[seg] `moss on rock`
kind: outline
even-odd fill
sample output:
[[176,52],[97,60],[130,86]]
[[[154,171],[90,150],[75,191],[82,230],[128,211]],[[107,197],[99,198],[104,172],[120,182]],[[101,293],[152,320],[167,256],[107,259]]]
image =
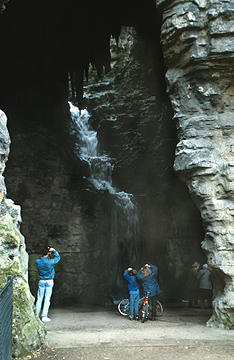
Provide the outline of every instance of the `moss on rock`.
[[24,238],[14,224],[12,217],[8,214],[7,214],[1,218],[0,227],[0,265],[1,269],[0,276],[1,289],[6,284],[8,276],[13,276],[13,309],[12,332],[12,342],[13,346],[12,351],[13,356],[17,357],[27,355],[33,350],[42,346],[45,340],[46,331],[44,325],[37,316],[34,304],[34,298],[30,292],[27,280],[27,268],[28,256],[25,250]]

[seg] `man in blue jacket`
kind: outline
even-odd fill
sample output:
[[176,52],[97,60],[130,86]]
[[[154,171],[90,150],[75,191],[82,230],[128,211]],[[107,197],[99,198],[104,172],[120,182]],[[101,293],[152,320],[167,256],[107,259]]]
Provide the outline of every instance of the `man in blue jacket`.
[[134,317],[134,310],[135,312],[135,317],[137,321],[139,318],[139,302],[140,298],[139,289],[139,285],[136,279],[136,276],[137,272],[135,269],[129,268],[125,270],[124,275],[128,282],[128,288],[130,296],[130,314],[129,318],[131,321]]
[[[42,303],[44,297],[44,304],[42,312],[42,322],[48,322],[52,320],[48,317],[48,313],[50,305],[50,300],[54,283],[55,270],[54,268],[56,264],[60,261],[60,256],[58,252],[54,248],[48,247],[44,247],[42,250],[42,257],[36,260],[36,265],[38,269],[39,280],[39,284],[37,296],[36,309],[38,316],[40,315]],[[54,251],[54,258],[50,260],[49,255]]]
[[149,297],[149,301],[152,308],[152,320],[156,320],[156,311],[157,297],[161,292],[157,279],[158,273],[158,269],[156,266],[152,265],[145,264],[138,272],[136,277],[138,281],[142,283],[144,291],[145,292],[150,292]]

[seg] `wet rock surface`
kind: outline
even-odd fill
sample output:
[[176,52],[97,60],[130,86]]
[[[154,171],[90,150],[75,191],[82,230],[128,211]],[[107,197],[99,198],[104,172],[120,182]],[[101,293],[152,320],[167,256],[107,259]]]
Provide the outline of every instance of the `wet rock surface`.
[[120,189],[133,194],[133,198],[139,209],[142,244],[140,252],[142,262],[158,263],[160,282],[164,290],[164,297],[186,296],[184,280],[187,276],[187,271],[193,259],[198,259],[202,263],[206,261],[205,254],[200,251],[200,244],[204,235],[199,212],[193,203],[185,187],[173,170],[174,155],[177,139],[175,124],[172,119],[173,113],[166,91],[164,75],[165,70],[160,45],[150,41],[145,41],[132,29],[123,29],[119,43],[119,50],[113,52],[113,58],[120,56],[121,61],[117,61],[117,66],[97,84],[85,86],[85,102],[92,116],[93,122],[100,139],[100,145],[113,159],[113,184]]
[[6,171],[6,179],[9,196],[22,207],[23,222],[21,228],[29,255],[29,282],[32,293],[36,297],[38,277],[35,261],[40,255],[40,246],[49,244],[60,252],[62,260],[56,267],[56,280],[54,290],[54,298],[57,303],[67,305],[84,302],[88,293],[89,303],[101,303],[105,297],[105,303],[112,303],[114,294],[118,299],[127,294],[127,285],[122,275],[124,270],[129,264],[139,268],[146,262],[156,263],[159,268],[160,284],[166,297],[185,297],[186,289],[184,285],[188,269],[195,260],[206,262],[205,255],[199,246],[204,236],[200,215],[188,193],[186,186],[180,180],[173,170],[174,152],[177,139],[175,126],[172,121],[172,109],[165,91],[164,68],[160,45],[151,41],[147,43],[132,29],[126,29],[121,36],[118,50],[112,43],[113,71],[99,81],[91,78],[85,89],[85,104],[92,115],[90,126],[97,132],[100,151],[112,158],[113,167],[112,176],[112,185],[120,191],[132,194],[139,211],[139,240],[134,255],[138,260],[137,264],[132,264],[132,254],[128,248],[136,241],[134,231],[128,236],[128,223],[120,224],[124,217],[116,209],[114,196],[103,190],[99,191],[88,181],[91,175],[88,164],[80,160],[78,154],[81,144],[69,134],[70,116],[61,105],[54,113],[46,108],[33,114],[33,122],[28,114],[18,112],[11,117],[10,129],[12,137],[11,153]]
[[[160,0],[158,4],[163,16],[162,41],[167,70],[168,90],[174,111],[179,140],[176,153],[175,169],[185,181],[200,211],[205,226],[206,236],[203,245],[213,270],[215,289],[214,314],[208,325],[233,328],[233,237],[232,233],[233,207],[233,161],[232,140],[233,126],[230,120],[233,116],[232,58],[233,50],[232,1],[212,1],[207,5],[206,1],[184,2]],[[16,109],[12,112],[14,147],[9,178],[9,191],[16,202],[23,206],[24,217],[23,230],[31,256],[31,284],[35,294],[38,280],[34,262],[41,246],[48,242],[62,253],[64,262],[60,264],[55,288],[56,300],[61,303],[81,301],[87,297],[92,304],[104,296],[106,301],[111,301],[106,273],[109,265],[109,242],[111,231],[105,212],[110,213],[109,197],[102,194],[93,194],[85,179],[88,170],[73,158],[69,165],[71,148],[66,147],[58,135],[57,128],[64,114],[60,107],[49,113],[51,96],[47,96],[42,85],[47,107],[43,106],[40,95],[35,101],[41,110],[35,115],[34,105],[26,104],[30,109],[28,118],[24,118],[25,112],[20,113]],[[138,39],[130,54],[130,59],[119,75],[119,82],[115,82],[114,92],[110,92],[111,79],[106,89],[103,83],[99,84],[105,100],[100,107],[101,97],[95,110],[97,115],[96,126],[102,140],[102,148],[109,150],[118,161],[114,173],[114,183],[121,188],[142,195],[142,187],[147,189],[146,215],[147,221],[144,235],[148,242],[142,261],[156,262],[161,270],[161,283],[170,295],[183,288],[186,266],[190,265],[195,255],[205,259],[200,252],[200,240],[204,238],[198,210],[191,204],[189,196],[173,172],[174,148],[177,141],[174,129],[170,128],[172,114],[168,100],[164,98],[165,92],[163,77],[164,69],[161,63],[154,64],[155,57],[150,55],[146,63],[137,60],[146,55],[146,49]],[[4,215],[7,207],[15,224],[19,224],[19,214],[11,202],[4,202]],[[46,125],[50,116],[56,125],[56,131]],[[1,201],[7,192],[1,178]],[[16,245],[25,251],[21,238]],[[26,256],[21,262],[25,273]],[[105,106],[109,116],[102,118]],[[155,66],[159,68],[159,74],[152,71]],[[155,89],[156,82],[164,86]],[[31,75],[40,73],[26,70]]]

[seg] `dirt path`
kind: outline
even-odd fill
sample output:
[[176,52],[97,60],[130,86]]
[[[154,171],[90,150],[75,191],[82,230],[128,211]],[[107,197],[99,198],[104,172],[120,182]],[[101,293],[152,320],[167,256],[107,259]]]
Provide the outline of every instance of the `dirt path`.
[[204,325],[211,315],[211,310],[199,309],[189,309],[183,304],[166,308],[162,317],[153,322],[149,320],[143,324],[139,321],[131,321],[117,312],[116,307],[110,308],[85,308],[81,307],[61,309],[51,309],[49,314],[52,320],[50,323],[46,323],[48,348],[37,352],[31,357],[40,360],[52,359],[67,360],[85,359],[89,360],[102,359],[124,359],[128,360],[153,359],[168,360],[207,359],[234,360],[234,330],[209,329]]

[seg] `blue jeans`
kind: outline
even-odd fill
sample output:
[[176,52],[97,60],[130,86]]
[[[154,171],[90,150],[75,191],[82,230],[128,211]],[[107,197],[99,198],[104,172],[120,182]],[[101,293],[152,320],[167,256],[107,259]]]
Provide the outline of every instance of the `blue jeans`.
[[139,293],[137,294],[130,294],[130,316],[133,316],[134,312],[135,309],[135,317],[139,312],[139,303],[140,297]]
[[49,309],[50,304],[50,300],[52,293],[53,286],[54,284],[54,280],[52,279],[48,280],[40,280],[39,283],[38,291],[37,295],[36,310],[39,317],[42,305],[43,297],[44,299],[44,304],[42,313],[42,317],[47,317]]

